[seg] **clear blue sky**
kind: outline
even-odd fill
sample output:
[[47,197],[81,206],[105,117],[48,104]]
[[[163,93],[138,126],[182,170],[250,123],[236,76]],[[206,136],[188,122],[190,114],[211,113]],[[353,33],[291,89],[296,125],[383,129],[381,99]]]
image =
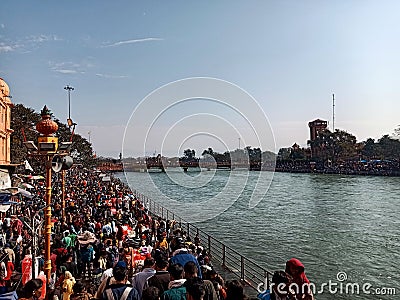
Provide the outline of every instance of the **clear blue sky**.
[[[145,96],[157,88],[172,81],[195,76],[213,77],[229,81],[243,88],[258,101],[268,117],[275,136],[277,148],[290,146],[295,142],[305,147],[309,132],[307,122],[316,118],[332,121],[332,92],[336,98],[336,128],[344,129],[356,135],[358,140],[390,134],[399,125],[400,97],[400,1],[320,1],[164,1],[140,3],[133,1],[2,1],[0,13],[0,75],[10,86],[13,101],[40,110],[46,103],[60,120],[66,120],[68,113],[68,97],[63,87],[69,84],[75,88],[71,95],[71,117],[78,124],[77,131],[87,138],[91,131],[91,140],[98,155],[116,156],[121,150],[123,132],[133,110]],[[230,148],[238,147],[238,137],[233,135],[221,137]],[[204,147],[213,146],[223,151],[206,138]],[[179,112],[180,118],[186,114],[184,105]],[[190,141],[184,145],[191,147]]]

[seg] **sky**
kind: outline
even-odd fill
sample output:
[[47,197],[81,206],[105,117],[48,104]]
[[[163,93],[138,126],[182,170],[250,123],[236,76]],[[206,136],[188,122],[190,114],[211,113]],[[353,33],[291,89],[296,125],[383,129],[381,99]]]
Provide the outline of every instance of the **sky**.
[[[221,151],[247,146],[259,146],[276,152],[281,147],[288,147],[295,143],[306,146],[309,135],[308,122],[318,118],[327,120],[332,129],[332,94],[335,94],[335,127],[352,133],[361,141],[371,137],[377,139],[384,134],[391,134],[400,123],[398,116],[400,109],[400,18],[400,1],[353,1],[349,0],[323,1],[148,1],[12,1],[4,0],[0,12],[0,76],[9,84],[13,103],[21,103],[38,111],[46,104],[58,119],[65,122],[68,116],[68,94],[64,87],[71,85],[71,117],[77,124],[76,131],[91,141],[97,155],[117,157],[121,151],[127,156],[149,155],[161,151],[167,155],[182,153],[184,148],[195,148],[197,153],[209,147]],[[225,100],[215,98],[203,81],[184,80],[194,78],[214,78],[217,83],[225,83],[225,88],[237,87]],[[197,83],[186,102],[180,98],[193,82]]]

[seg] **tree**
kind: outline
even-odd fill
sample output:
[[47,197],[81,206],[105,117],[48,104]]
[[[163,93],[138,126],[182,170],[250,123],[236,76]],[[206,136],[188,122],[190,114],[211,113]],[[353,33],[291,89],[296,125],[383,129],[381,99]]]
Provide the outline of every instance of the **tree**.
[[356,146],[357,140],[355,136],[345,131],[337,129],[332,135],[332,139],[333,141],[332,145],[333,147],[334,161],[342,160],[346,161],[347,160],[356,160],[358,159]]
[[291,152],[291,148],[280,148],[278,152],[278,159],[281,160],[288,160],[290,157]]
[[290,149],[290,158],[293,160],[305,160],[306,158],[306,151],[305,149],[300,147],[296,142]]
[[212,148],[208,148],[208,149],[203,151],[202,154],[202,156],[209,155],[214,156],[214,152]]
[[357,158],[357,150],[356,143],[357,141],[355,136],[345,131],[337,129],[333,133],[327,129],[326,129],[319,132],[315,140],[309,142],[313,152],[314,157],[316,157],[324,161],[330,160],[330,161],[334,162],[342,160],[351,160]]
[[378,143],[375,143],[375,140],[371,138],[368,138],[367,140],[363,142],[363,147],[361,151],[361,153],[363,157],[368,159],[379,158],[383,155],[382,154],[380,146]]
[[[33,141],[37,140],[38,134],[35,127],[36,123],[41,119],[40,115],[31,108],[27,108],[21,104],[17,104],[12,107],[11,114],[11,128],[13,129],[13,133],[11,135],[10,149],[11,163],[16,164],[20,164],[24,162],[28,157],[27,152],[25,148],[24,141],[32,140]],[[42,164],[37,158],[33,158],[29,160],[34,170],[43,170]]]
[[400,124],[394,131],[394,138],[398,139],[399,141],[400,137]]
[[[11,162],[16,164],[21,163],[28,158],[27,152],[23,143],[25,141],[32,141],[36,142],[39,135],[35,128],[36,123],[41,120],[40,114],[35,112],[32,108],[28,108],[21,104],[17,104],[12,108],[11,119],[11,127],[14,131],[11,135]],[[75,164],[79,163],[87,167],[94,166],[95,161],[91,144],[84,138],[78,134],[74,134],[71,141],[71,132],[67,125],[62,123],[57,119],[53,120],[58,124],[59,128],[56,134],[60,142],[72,141],[73,143],[71,147],[71,155],[73,155]],[[31,157],[29,160],[34,170],[38,172],[44,172],[43,162],[36,157]]]
[[383,135],[378,141],[382,156],[381,158],[390,160],[393,159],[399,159],[400,157],[400,141],[396,139],[392,138],[388,135]]
[[195,150],[187,149],[185,150],[184,151],[184,157],[187,159],[191,159],[195,158]]
[[78,164],[82,164],[83,166],[88,167],[94,166],[96,161],[93,155],[93,151],[92,146],[87,140],[80,135],[75,133],[73,135],[70,129],[67,125],[62,123],[57,119],[55,120],[59,126],[59,128],[56,134],[59,138],[59,142],[60,141],[68,142],[66,141],[72,141],[72,144],[70,152],[74,160],[74,163]]
[[245,149],[248,155],[250,163],[252,164],[259,163],[260,165],[261,161],[261,156],[262,152],[260,148],[251,148],[251,146],[247,146]]

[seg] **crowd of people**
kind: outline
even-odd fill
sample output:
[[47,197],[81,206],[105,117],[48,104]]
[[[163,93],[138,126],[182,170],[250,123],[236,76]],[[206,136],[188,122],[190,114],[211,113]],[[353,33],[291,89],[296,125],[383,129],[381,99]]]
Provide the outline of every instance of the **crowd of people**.
[[[15,289],[19,298],[33,300],[53,299],[72,300],[157,300],[242,300],[246,298],[242,283],[237,280],[225,281],[211,263],[211,257],[198,236],[192,239],[180,226],[178,222],[162,218],[151,213],[129,188],[117,178],[103,174],[97,171],[77,167],[68,171],[65,184],[65,209],[63,213],[61,202],[61,181],[58,174],[53,175],[51,257],[51,278],[47,282],[44,270],[44,240],[41,235],[45,204],[43,200],[45,195],[44,182],[26,179],[32,187],[33,198],[22,201],[2,216],[0,245],[3,246],[0,268],[0,294]],[[299,284],[309,283],[304,273],[304,267],[297,259],[288,261],[285,272],[275,273],[269,295],[259,295],[264,299],[312,299],[311,293],[306,290],[292,292],[289,286],[294,283]],[[283,281],[289,292],[285,293],[280,285]]]
[[346,161],[335,163],[330,162],[332,161],[322,162],[311,162],[307,160],[277,160],[275,171],[280,172],[303,173],[337,174],[350,175],[361,175],[365,176],[369,175],[380,176],[400,176],[400,165],[399,160],[372,160],[368,161],[364,160],[358,161]]

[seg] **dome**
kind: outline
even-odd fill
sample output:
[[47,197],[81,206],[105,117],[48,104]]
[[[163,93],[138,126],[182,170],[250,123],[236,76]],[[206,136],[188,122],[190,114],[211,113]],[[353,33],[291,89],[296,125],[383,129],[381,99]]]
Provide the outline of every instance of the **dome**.
[[10,90],[8,85],[1,77],[0,79],[0,89],[2,94],[1,96],[6,98],[4,100],[8,102],[10,102],[9,98],[8,97],[10,94]]
[[37,123],[36,126],[37,131],[42,134],[46,136],[51,135],[57,131],[58,129],[58,125],[55,121],[51,120],[51,113],[47,106],[45,105],[41,112],[41,114],[42,120]]

